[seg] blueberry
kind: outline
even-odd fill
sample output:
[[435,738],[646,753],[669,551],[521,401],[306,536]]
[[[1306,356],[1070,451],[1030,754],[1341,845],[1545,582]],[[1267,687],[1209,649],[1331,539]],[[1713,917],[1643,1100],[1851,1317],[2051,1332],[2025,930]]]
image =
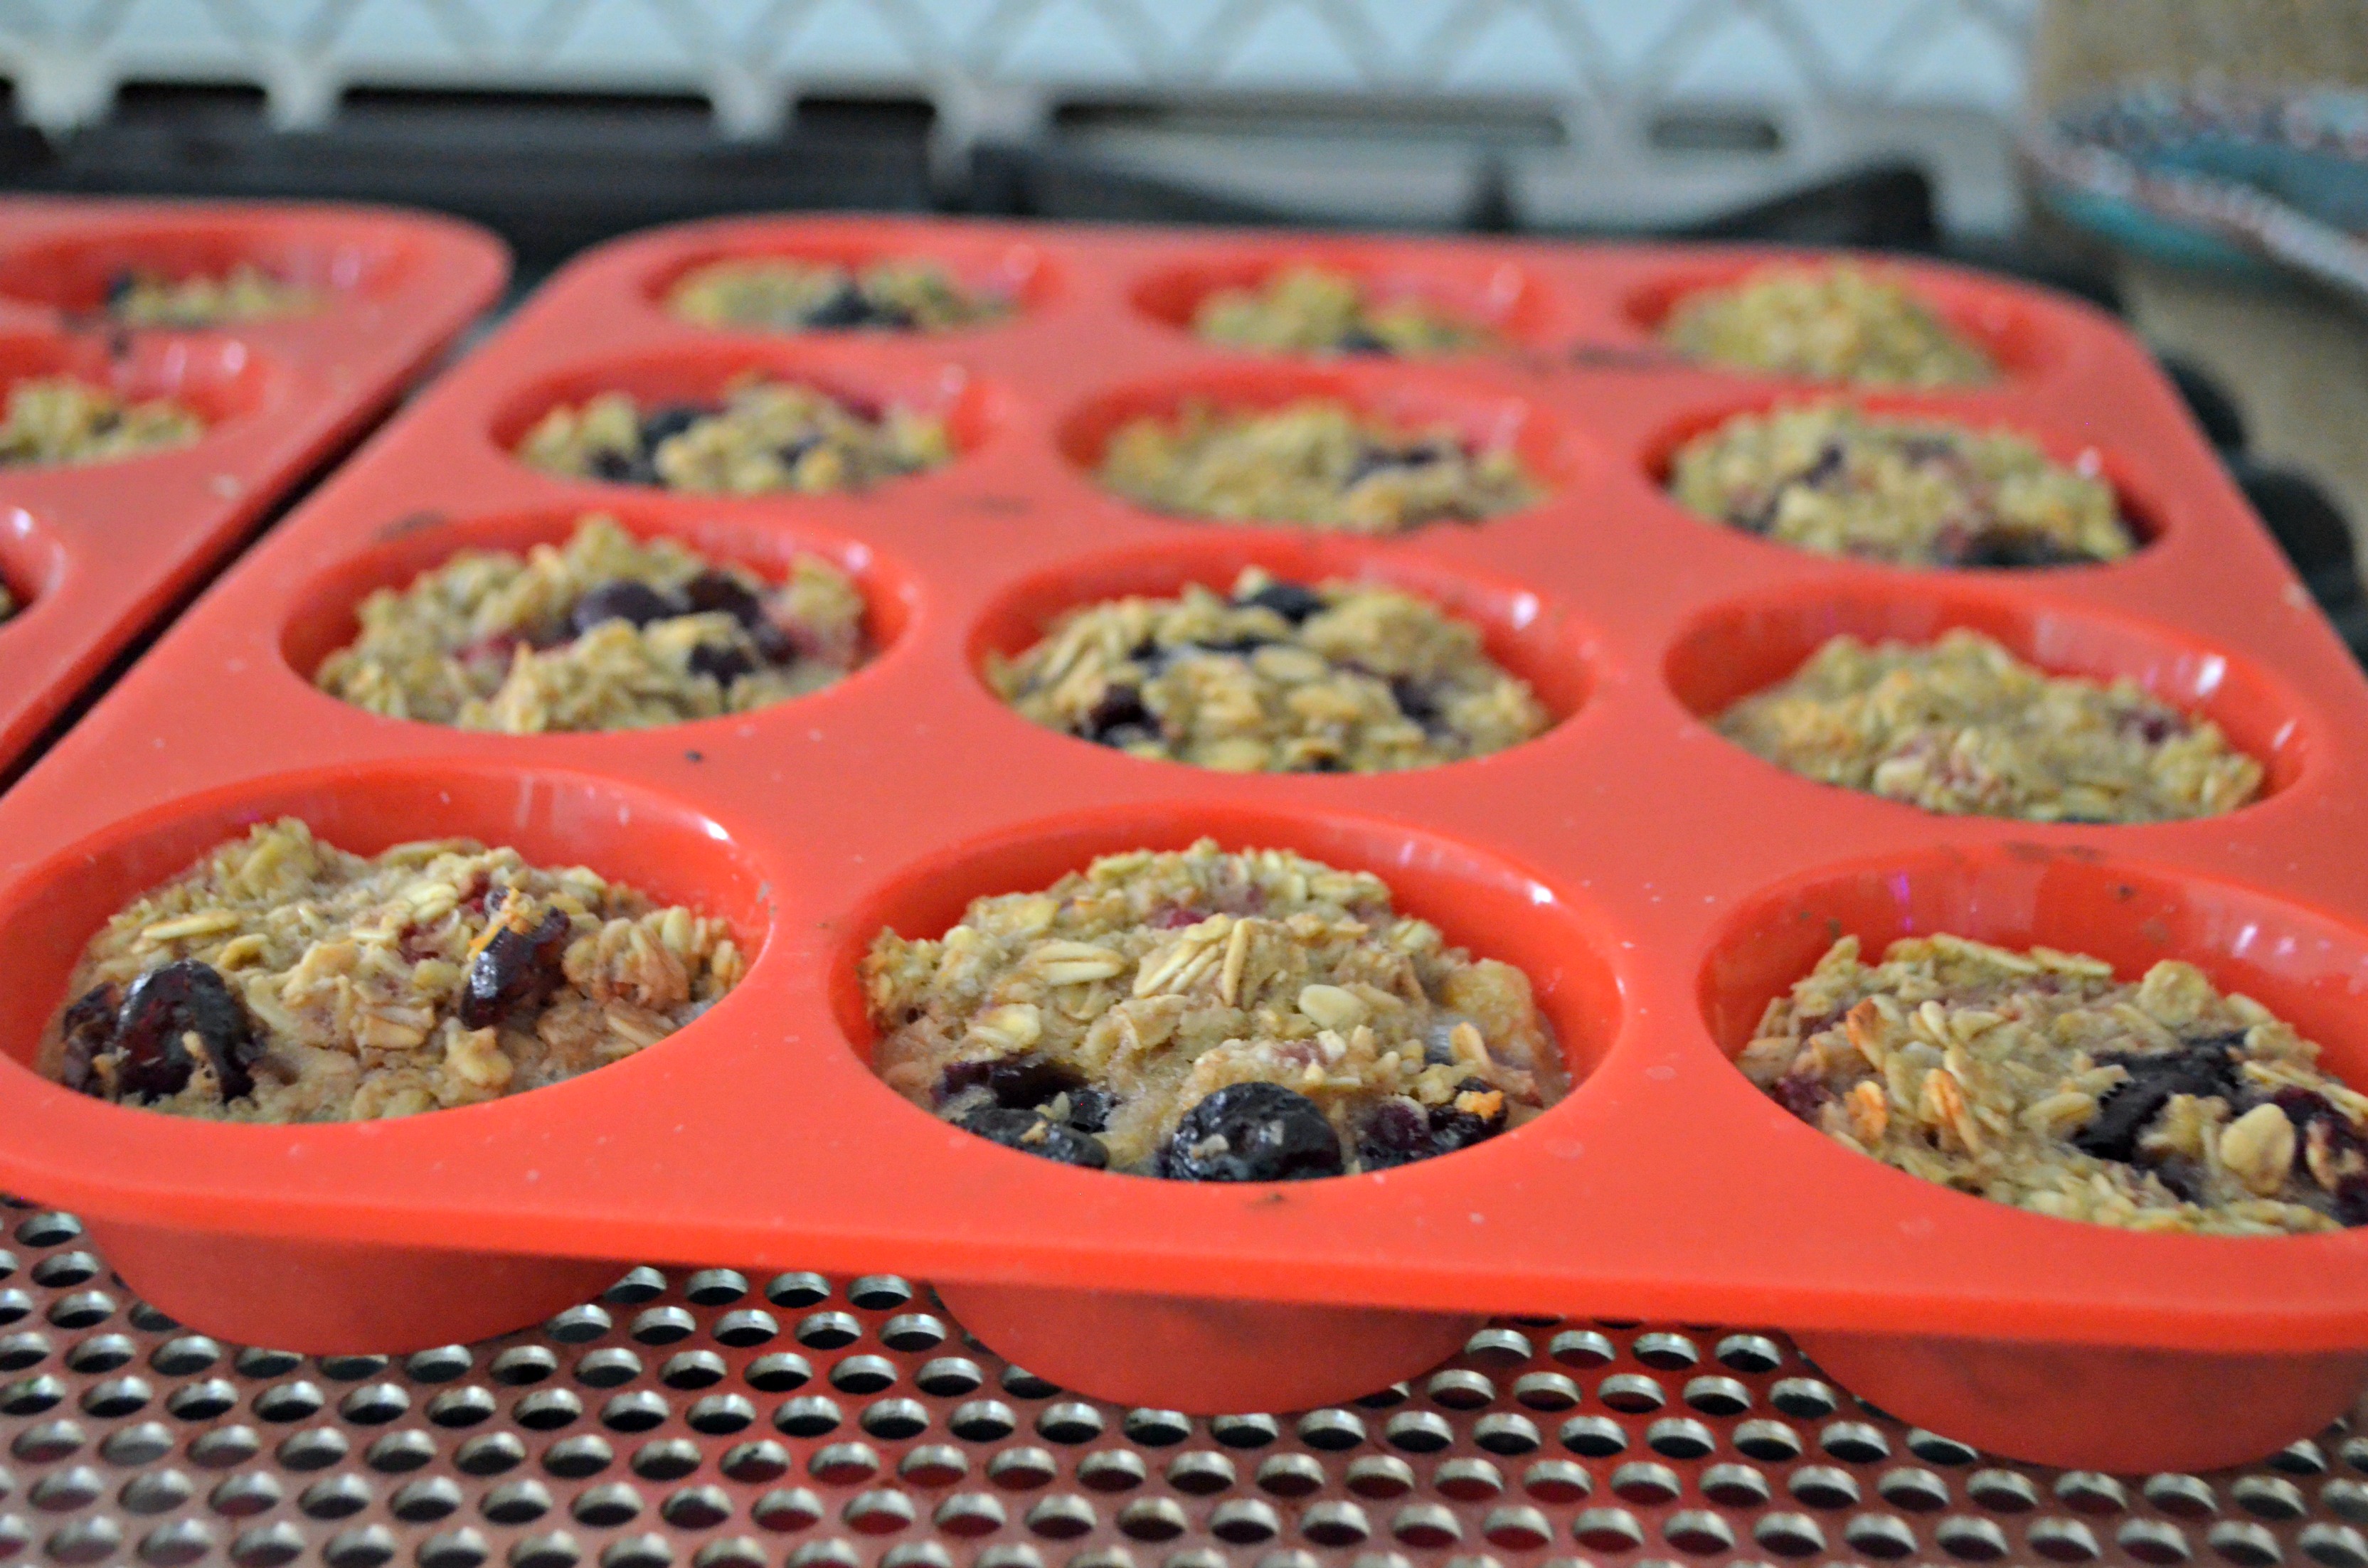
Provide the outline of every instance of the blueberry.
[[108,274],[104,290],[104,303],[110,308],[122,305],[139,287],[139,275],[129,269],[120,269]]
[[1228,638],[1197,640],[1189,646],[1199,652],[1245,657],[1261,648],[1277,644],[1278,640],[1253,633],[1246,633]]
[[802,324],[814,329],[835,329],[859,327],[879,324],[879,316],[871,301],[851,279],[843,283],[836,291],[807,310]]
[[1100,1142],[1087,1133],[1051,1120],[1038,1110],[989,1106],[976,1108],[962,1117],[953,1124],[968,1131],[1007,1147],[1066,1165],[1093,1169],[1106,1169],[1109,1153]]
[[1270,610],[1293,625],[1300,624],[1326,608],[1326,601],[1320,594],[1304,585],[1285,580],[1275,580],[1268,583],[1251,594],[1235,598],[1234,604],[1240,608],[1261,608]]
[[619,483],[647,483],[640,477],[641,466],[632,456],[611,449],[603,449],[592,453],[589,461],[590,476],[606,482]]
[[1438,725],[1442,716],[1433,689],[1406,677],[1397,677],[1389,682],[1392,699],[1404,717],[1429,731]]
[[1114,685],[1106,687],[1100,699],[1086,717],[1083,737],[1105,745],[1122,745],[1133,740],[1157,738],[1161,733],[1158,718],[1144,705],[1139,688],[1131,686]]
[[2100,1065],[2122,1065],[2132,1076],[2103,1099],[2094,1119],[2069,1140],[2075,1147],[2099,1159],[2127,1164],[2137,1159],[2139,1137],[2175,1095],[2237,1099],[2238,1087],[2232,1051],[2244,1038],[2240,1034],[2196,1038],[2171,1051],[2153,1053],[2104,1052],[2096,1057]]
[[1345,1165],[1339,1141],[1324,1111],[1308,1098],[1275,1083],[1251,1082],[1225,1085],[1202,1099],[1185,1114],[1161,1159],[1160,1174],[1176,1179],[1227,1182],[1304,1179],[1341,1174]]
[[1388,343],[1360,324],[1352,324],[1335,339],[1333,347],[1340,353],[1363,356],[1389,356],[1394,352]]
[[687,431],[700,421],[712,416],[713,410],[695,404],[671,403],[657,406],[641,416],[639,429],[643,449],[653,454],[664,442]]
[[719,686],[728,687],[735,681],[754,671],[757,665],[739,649],[725,645],[699,644],[688,657],[686,667],[690,674],[706,676],[715,680]]
[[133,983],[118,1014],[111,1048],[119,1053],[116,1082],[124,1096],[144,1099],[168,1096],[185,1088],[196,1065],[184,1042],[194,1032],[213,1066],[223,1100],[239,1098],[252,1091],[251,1065],[262,1054],[245,1007],[215,970],[198,960],[179,960],[147,972]]
[[[1429,1133],[1440,1153],[1468,1147],[1499,1134],[1507,1126],[1508,1111],[1501,1098],[1494,1113],[1485,1116],[1456,1108],[1453,1103],[1430,1108],[1429,1115]],[[1487,1094],[1495,1091],[1495,1086],[1477,1077],[1467,1077],[1457,1085],[1458,1093]]]
[[62,1018],[63,1054],[60,1076],[66,1086],[79,1093],[98,1094],[94,1067],[95,1058],[112,1045],[120,1000],[116,986],[104,983],[80,997],[67,1008]]
[[690,579],[681,589],[682,599],[691,613],[725,613],[746,627],[752,627],[767,619],[760,597],[734,576],[719,571],[706,571]]
[[1948,555],[1947,564],[1966,568],[2017,569],[2047,567],[2087,562],[2095,559],[2083,551],[2067,547],[2044,533],[1995,526],[1975,532]]
[[1845,466],[1846,454],[1840,443],[1829,440],[1821,448],[1817,456],[1809,467],[1792,479],[1790,483],[1811,488],[1822,488],[1827,482],[1840,475]]
[[570,609],[570,624],[576,634],[581,635],[611,619],[626,619],[637,628],[682,614],[682,608],[649,585],[626,579],[599,585],[583,595]]
[[2159,745],[2185,730],[2186,726],[2180,716],[2166,709],[2149,708],[2122,716],[2117,726],[2123,733],[2151,745]]
[[1804,1121],[1816,1123],[1823,1107],[1834,1097],[1830,1089],[1823,1081],[1814,1076],[1788,1074],[1778,1079],[1769,1092],[1786,1111]]
[[1404,449],[1368,444],[1359,451],[1343,481],[1343,488],[1352,487],[1377,474],[1393,470],[1422,468],[1443,461],[1455,455],[1455,449],[1450,444],[1438,441],[1423,441]]
[[1069,1111],[1067,1120],[1070,1127],[1085,1132],[1099,1132],[1106,1130],[1115,1104],[1115,1097],[1106,1090],[1093,1087],[1080,1087],[1068,1091]]
[[523,929],[510,917],[497,914],[495,928],[472,961],[457,1012],[463,1026],[472,1029],[494,1026],[510,1008],[541,1001],[562,980],[561,962],[573,925],[562,911],[552,908],[531,929]]
[[1367,1171],[1388,1169],[1426,1158],[1439,1152],[1432,1137],[1429,1120],[1422,1107],[1408,1098],[1393,1097],[1377,1106],[1359,1132],[1358,1151],[1360,1162]]
[[2345,1227],[2357,1227],[2368,1223],[2368,1175],[2349,1176],[2340,1185],[2335,1195],[2334,1215]]

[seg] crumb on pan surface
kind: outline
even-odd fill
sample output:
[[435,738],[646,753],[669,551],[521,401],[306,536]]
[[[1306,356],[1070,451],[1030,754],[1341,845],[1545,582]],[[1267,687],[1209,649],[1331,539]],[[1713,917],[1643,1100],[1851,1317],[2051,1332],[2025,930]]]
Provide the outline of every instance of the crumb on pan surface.
[[1219,289],[1203,297],[1194,312],[1192,329],[1203,341],[1270,352],[1319,353],[1418,358],[1500,349],[1502,343],[1494,333],[1416,298],[1377,299],[1354,275],[1314,266],[1284,267],[1256,286]]
[[751,494],[856,490],[943,465],[954,455],[944,420],[896,405],[876,413],[842,401],[817,388],[749,373],[732,382],[720,403],[641,405],[629,393],[610,392],[549,411],[520,440],[517,455],[531,467],[562,476],[712,494]]
[[1528,505],[1542,494],[1519,457],[1508,445],[1474,449],[1450,426],[1408,430],[1366,415],[1337,399],[1309,398],[1273,409],[1224,410],[1202,399],[1189,400],[1170,417],[1145,416],[1125,423],[1110,437],[1099,470],[1105,487],[1158,512],[1230,521],[1295,524],[1324,530],[1387,535],[1438,521],[1475,522]]
[[176,1114],[257,1123],[366,1119],[480,1103],[555,1083],[624,1058],[691,1022],[742,978],[746,961],[725,923],[652,900],[583,868],[537,869],[514,851],[458,838],[398,845],[370,858],[320,842],[302,821],[285,817],[217,846],[188,872],[136,898],[89,942],[40,1046],[40,1070],[79,1092]]
[[583,517],[564,546],[538,545],[526,552],[463,551],[404,587],[377,589],[359,607],[359,635],[323,661],[313,678],[322,691],[388,717],[517,733],[628,729],[753,710],[832,685],[864,660],[864,597],[837,567],[812,554],[794,558],[785,583],[776,585],[736,564],[712,560],[666,537],[639,541],[609,517],[597,514]]
[[2021,953],[1941,934],[1894,941],[1876,965],[1862,961],[1856,937],[1839,939],[1809,974],[1771,1002],[1739,1062],[1747,1076],[1790,1111],[1842,1143],[1930,1182],[2057,1217],[2141,1230],[2244,1236],[2310,1232],[2368,1223],[2368,1101],[2318,1067],[2319,1049],[2248,996],[2221,993],[2191,963],[2158,961],[2133,984],[2099,959],[2037,947]]
[[0,466],[98,463],[193,444],[204,432],[204,423],[188,409],[167,398],[133,401],[67,375],[25,379],[9,387],[5,417],[0,417]]
[[109,278],[104,304],[108,318],[123,325],[193,329],[308,314],[322,308],[326,297],[318,290],[282,281],[251,263],[241,262],[221,275],[198,274],[176,278],[143,267],[126,270]]
[[979,325],[1005,319],[1014,312],[1012,302],[1000,295],[967,290],[942,267],[925,260],[883,260],[857,269],[833,263],[762,257],[717,260],[688,271],[666,291],[666,308],[677,316],[706,326],[789,333],[852,329],[927,333]]
[[1850,263],[1822,267],[1771,267],[1748,275],[1734,286],[1698,290],[1679,299],[1660,331],[1665,344],[1687,358],[1719,367],[1833,381],[1923,387],[1975,385],[1996,380],[1998,369],[1983,348],[1964,339],[1899,280]]
[[1436,926],[1394,911],[1389,887],[1370,873],[1342,871],[1283,850],[1224,851],[1204,839],[1183,852],[1134,851],[1104,857],[1042,891],[978,898],[942,937],[914,940],[882,930],[861,966],[871,1017],[881,1037],[874,1063],[890,1086],[954,1124],[1011,1147],[1074,1165],[1192,1180],[1297,1179],[1383,1169],[1464,1148],[1527,1120],[1563,1094],[1560,1062],[1523,972],[1446,945]]
[[1866,642],[1846,635],[1828,640],[1788,679],[1735,703],[1714,721],[1718,732],[1765,759],[1805,777],[1947,813],[2011,817],[2047,822],[2123,824],[2182,820],[2230,812],[2256,798],[2264,776],[2260,763],[2231,745],[2215,723],[2168,706],[2123,677],[2108,685],[2075,676],[2048,676],[1981,633],[1960,628],[1928,644]]
[[1034,722],[1138,756],[1235,771],[1372,772],[1430,766],[1497,751],[1543,733],[1550,719],[1527,685],[1487,658],[1477,626],[1447,616],[1427,599],[1383,585],[1338,580],[1305,585],[1249,567],[1224,596],[1195,584],[1169,598],[1130,597],[1083,607],[1054,621],[1042,640],[1010,659],[990,657],[987,678],[1001,698]]
[[2137,547],[2111,484],[2089,464],[2056,464],[2028,438],[2004,429],[1978,430],[1941,420],[1867,415],[1845,404],[1822,403],[1736,416],[1687,441],[1672,457],[1669,490],[1679,503],[1701,516],[1793,548],[1913,567],[2034,567],[2119,560]]

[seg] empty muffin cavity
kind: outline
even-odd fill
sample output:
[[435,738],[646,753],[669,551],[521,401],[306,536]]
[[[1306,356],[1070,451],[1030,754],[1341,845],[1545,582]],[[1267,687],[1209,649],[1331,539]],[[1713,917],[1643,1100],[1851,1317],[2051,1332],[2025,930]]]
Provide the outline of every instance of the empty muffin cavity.
[[893,1088],[961,1127],[1013,1148],[1068,1165],[1203,1182],[1299,1179],[1389,1168],[1482,1142],[1537,1114],[1564,1093],[1559,1055],[1521,970],[1448,946],[1435,926],[1395,910],[1389,887],[1372,873],[1341,870],[1284,849],[1225,850],[1204,839],[1179,852],[1133,851],[1102,857],[1042,891],[979,897],[943,935],[916,940],[882,930],[860,964],[878,1069]]
[[399,588],[376,589],[358,608],[359,635],[321,661],[313,681],[332,696],[390,717],[516,733],[631,729],[753,710],[833,685],[867,657],[865,596],[838,566],[816,554],[796,553],[778,583],[734,562],[712,559],[668,537],[635,538],[609,515],[584,517],[564,544],[538,544],[526,551],[462,551]]
[[1915,568],[2042,567],[2116,561],[2130,554],[2140,543],[2094,450],[2060,464],[2026,436],[2002,428],[1981,429],[1934,417],[1868,414],[1846,404],[1830,403],[1740,414],[1683,442],[1669,458],[1668,491],[1679,504],[1705,517],[1795,549]]

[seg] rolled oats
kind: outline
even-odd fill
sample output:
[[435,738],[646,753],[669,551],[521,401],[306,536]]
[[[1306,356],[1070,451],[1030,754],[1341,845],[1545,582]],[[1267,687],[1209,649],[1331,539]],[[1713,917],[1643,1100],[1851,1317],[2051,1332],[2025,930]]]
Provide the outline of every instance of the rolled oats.
[[119,273],[108,282],[105,309],[110,320],[131,326],[194,329],[313,313],[323,307],[326,297],[317,290],[283,281],[252,264],[241,261],[221,276],[197,274],[176,279],[142,268]]
[[1831,638],[1787,680],[1733,704],[1714,721],[1719,733],[1764,758],[1808,778],[1949,813],[2099,824],[2179,820],[2224,813],[2254,800],[2263,778],[2260,763],[2232,747],[2214,723],[2164,705],[2124,678],[2110,685],[2040,672],[1981,633],[1957,628],[1930,645]]
[[108,461],[188,445],[202,436],[205,425],[192,411],[167,398],[129,401],[108,391],[62,374],[21,380],[9,387],[5,417],[0,417],[0,468],[17,465],[84,464]]
[[666,308],[677,316],[707,326],[790,333],[840,329],[937,332],[987,324],[1009,316],[1013,307],[1007,298],[965,290],[941,267],[927,261],[882,261],[856,270],[836,264],[762,257],[719,260],[686,272],[666,292]]
[[1816,268],[1776,267],[1757,271],[1732,287],[1700,290],[1680,298],[1661,329],[1665,343],[1688,358],[1716,366],[1826,381],[1916,386],[1977,385],[1996,379],[1997,369],[1983,349],[1959,336],[1900,282],[1848,263]]
[[1564,1092],[1559,1060],[1520,971],[1444,946],[1435,926],[1394,911],[1388,887],[1369,873],[1341,871],[1281,849],[1226,853],[1206,839],[1179,853],[1131,852],[1105,857],[1042,892],[979,898],[943,936],[917,940],[882,931],[861,966],[871,1017],[881,1037],[874,1065],[897,1092],[970,1131],[1068,1164],[1192,1179],[1267,1179],[1381,1169],[1462,1148],[1532,1117]]
[[1258,286],[1215,290],[1202,299],[1194,312],[1192,330],[1201,339],[1231,347],[1275,352],[1430,357],[1502,348],[1501,341],[1485,327],[1453,317],[1417,299],[1376,300],[1355,276],[1313,266],[1297,266],[1279,270]]
[[727,926],[575,868],[539,869],[515,852],[458,838],[401,845],[367,858],[320,842],[302,821],[287,817],[218,846],[187,873],[138,897],[92,939],[74,971],[67,1005],[45,1031],[38,1060],[41,1071],[82,1092],[178,1115],[255,1122],[365,1119],[472,1104],[546,1085],[621,1059],[689,1023],[740,980],[746,962]]
[[1838,940],[1811,973],[1770,1003],[1738,1063],[1748,1078],[1794,1115],[1850,1147],[1930,1182],[2052,1215],[2140,1230],[2259,1236],[2368,1223],[2368,1103],[2317,1068],[2318,1048],[2246,996],[2218,993],[2198,969],[2172,960],[2155,964],[2137,984],[2119,981],[2101,960],[2037,947],[2019,954],[1951,935],[1895,940],[1875,966],[1861,961],[1856,937]]

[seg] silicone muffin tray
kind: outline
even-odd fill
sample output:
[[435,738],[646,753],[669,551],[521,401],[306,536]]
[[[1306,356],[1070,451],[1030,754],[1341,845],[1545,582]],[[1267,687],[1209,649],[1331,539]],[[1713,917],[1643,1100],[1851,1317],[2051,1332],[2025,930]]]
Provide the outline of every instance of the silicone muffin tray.
[[[2359,857],[2368,692],[2136,344],[2084,307],[1957,271],[1912,267],[1911,282],[2005,363],[1994,389],[1866,402],[2025,428],[2064,459],[2094,452],[2148,543],[2123,563],[2021,574],[1917,574],[1797,554],[1690,517],[1659,494],[1656,468],[1684,432],[1808,390],[1679,367],[1648,351],[1650,322],[1681,290],[1736,276],[1778,253],[1268,238],[863,222],[736,221],[646,234],[580,259],[267,540],[0,807],[0,942],[17,979],[0,996],[0,1183],[76,1209],[133,1287],[181,1320],[303,1351],[401,1350],[512,1327],[603,1285],[619,1256],[924,1275],[985,1342],[1067,1388],[1169,1409],[1292,1409],[1355,1394],[1436,1362],[1494,1311],[1776,1323],[1865,1398],[1992,1451],[2100,1468],[2182,1468],[2252,1456],[2324,1426],[2368,1370],[2368,1236],[2204,1241],[2070,1224],[1949,1192],[1868,1162],[1788,1117],[1730,1065],[1763,1005],[1844,930],[1873,942],[1928,928],[2095,952],[2131,971],[2177,954],[2279,1011],[2367,1082],[2368,867]],[[1166,1183],[1055,1166],[965,1135],[900,1099],[873,1076],[855,967],[876,931],[938,932],[976,894],[1042,886],[1098,853],[1206,835],[1372,869],[1452,939],[1529,971],[1578,1082],[1553,1112],[1482,1147],[1383,1174],[1268,1187]],[[729,918],[756,957],[744,984],[681,1034],[608,1069],[489,1106],[371,1124],[258,1129],[186,1122],[75,1096],[25,1069],[74,954],[110,910],[250,823],[287,812],[350,849],[461,833],[604,873]],[[801,549],[834,556],[867,592],[878,658],[833,689],[756,714],[634,733],[510,738],[381,720],[315,693],[306,679],[365,595],[470,546],[554,540],[592,509],[761,567]],[[1292,575],[1365,574],[1418,588],[1476,620],[1560,721],[1543,738],[1478,762],[1390,776],[1229,776],[1139,760],[1028,725],[987,695],[978,666],[1069,603],[1231,575],[1250,562]],[[1925,636],[1978,625],[2050,669],[2127,676],[2213,717],[2268,766],[2268,797],[2225,820],[2113,829],[1941,818],[1789,777],[1719,740],[1702,715],[1784,672],[1828,632]],[[1116,419],[1195,393],[1259,404],[1317,391],[1517,445],[1552,494],[1522,513],[1376,542],[1156,517],[1100,492],[1086,471]],[[961,450],[950,467],[858,495],[727,500],[562,481],[524,469],[507,449],[546,408],[610,387],[665,400],[706,395],[749,369],[945,412]],[[669,279],[704,257],[927,256],[1021,300],[1016,321],[955,337],[754,336],[687,328],[655,305]],[[1198,290],[1300,256],[1329,260],[1494,318],[1522,350],[1503,361],[1313,363],[1216,353],[1177,329]]]
[[[20,608],[0,626],[0,778],[6,778],[49,726],[122,648],[199,583],[306,476],[363,432],[497,295],[508,272],[500,243],[468,224],[419,214],[347,207],[0,199],[0,395],[21,380],[66,373],[131,398],[173,397],[208,425],[194,445],[124,460],[85,465],[0,468],[0,574]],[[110,279],[137,267],[172,278],[221,274],[242,263],[325,295],[322,310],[195,332],[116,326],[102,309]]]

